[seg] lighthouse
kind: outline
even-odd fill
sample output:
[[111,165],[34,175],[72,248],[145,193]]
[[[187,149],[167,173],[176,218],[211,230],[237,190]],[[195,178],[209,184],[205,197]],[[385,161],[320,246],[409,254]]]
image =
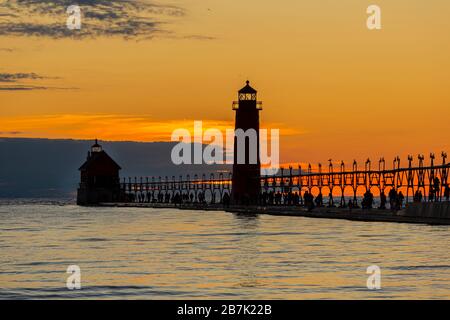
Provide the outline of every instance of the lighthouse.
[[257,91],[251,87],[248,80],[245,86],[238,91],[238,101],[234,101],[232,109],[235,111],[235,126],[234,151],[231,200],[234,205],[250,205],[259,203],[260,193],[261,188],[260,181],[260,151],[259,128],[259,113],[262,109],[262,103],[257,100]]
[[92,205],[96,205],[102,202],[115,202],[120,200],[123,196],[119,181],[119,172],[121,168],[103,149],[96,139],[94,144],[92,145],[85,162],[79,169],[81,174],[81,179],[77,195],[77,204],[87,206]]

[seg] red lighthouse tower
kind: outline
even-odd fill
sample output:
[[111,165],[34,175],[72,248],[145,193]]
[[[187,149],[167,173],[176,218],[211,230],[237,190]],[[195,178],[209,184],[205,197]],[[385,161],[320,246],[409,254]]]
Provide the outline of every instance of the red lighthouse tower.
[[249,81],[247,81],[245,86],[238,92],[238,101],[233,102],[233,110],[236,111],[235,124],[234,153],[231,200],[233,204],[245,205],[258,203],[261,189],[260,182],[260,164],[259,125],[259,113],[262,109],[262,103],[257,101],[257,91],[249,85]]

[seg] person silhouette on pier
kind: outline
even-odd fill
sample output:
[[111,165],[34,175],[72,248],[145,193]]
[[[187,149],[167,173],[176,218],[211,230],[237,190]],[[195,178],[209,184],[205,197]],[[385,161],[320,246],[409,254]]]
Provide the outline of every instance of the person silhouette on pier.
[[446,201],[449,201],[450,195],[450,188],[449,184],[446,184],[444,190],[444,196]]
[[181,198],[179,193],[176,193],[172,198],[172,203],[174,203],[176,205],[181,203]]
[[418,200],[419,194],[419,190],[416,190],[413,197],[413,202],[415,203],[419,202]]
[[429,190],[428,201],[432,202],[433,200],[434,202],[434,197],[435,193],[433,185],[430,185]]
[[223,195],[223,199],[222,199],[224,207],[229,207],[230,203],[230,197],[228,193],[226,193]]
[[362,204],[363,209],[371,209],[373,205],[373,195],[370,190],[367,190],[364,195],[363,199]]
[[413,201],[416,203],[420,203],[422,200],[422,196],[423,198],[421,190],[416,190],[415,195],[414,193]]
[[311,192],[307,191],[305,191],[304,198],[305,207],[310,211],[314,208],[314,197]]
[[349,211],[351,212],[354,206],[353,203],[352,199],[349,199],[348,204]]
[[383,210],[386,209],[386,200],[387,202],[386,196],[384,192],[384,190],[382,190],[380,194],[380,204],[379,209]]
[[331,191],[330,191],[328,196],[329,200],[328,203],[328,207],[335,207],[334,202],[333,196]]
[[273,205],[274,203],[274,192],[272,189],[269,193],[268,197],[268,201],[269,205]]
[[309,192],[307,191],[306,190],[303,196],[305,206],[307,206],[309,197]]
[[278,191],[275,195],[275,204],[277,205],[281,205],[282,199],[282,195],[280,191]]
[[438,177],[435,177],[433,180],[433,187],[435,195],[435,201],[438,201],[438,198],[440,194],[440,181]]
[[398,210],[402,209],[403,205],[404,197],[403,193],[400,190],[397,197],[398,198],[397,201],[397,210]]
[[294,193],[293,200],[293,204],[297,206],[298,204],[299,206],[300,201],[300,197],[297,191]]
[[394,187],[389,192],[388,196],[389,196],[390,208],[393,212],[396,208],[397,198],[397,192]]
[[323,205],[323,196],[321,192],[320,191],[317,197],[316,196],[315,202],[317,207],[322,207]]
[[264,206],[268,205],[267,204],[268,197],[268,193],[265,191],[264,191],[261,196],[261,204]]

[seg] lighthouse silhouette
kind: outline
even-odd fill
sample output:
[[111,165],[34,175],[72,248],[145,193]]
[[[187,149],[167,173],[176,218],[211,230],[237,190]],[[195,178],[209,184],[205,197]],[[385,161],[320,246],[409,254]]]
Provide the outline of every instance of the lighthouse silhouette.
[[[246,81],[246,85],[238,92],[238,101],[233,101],[233,110],[236,111],[235,122],[234,155],[232,182],[231,202],[236,205],[259,204],[261,186],[260,183],[260,155],[259,132],[259,113],[262,109],[262,103],[257,100],[257,91],[251,87],[249,81]],[[241,141],[239,141],[239,130],[241,133]]]

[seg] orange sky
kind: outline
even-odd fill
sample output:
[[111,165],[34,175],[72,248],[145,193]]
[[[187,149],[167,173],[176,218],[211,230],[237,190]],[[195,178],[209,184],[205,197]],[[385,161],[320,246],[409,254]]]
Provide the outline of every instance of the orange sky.
[[[302,0],[261,1],[177,0],[169,3],[183,9],[184,15],[155,15],[163,31],[151,39],[101,35],[80,39],[39,35],[15,34],[0,26],[0,74],[35,73],[42,79],[22,79],[16,82],[0,82],[0,86],[29,85],[46,88],[30,90],[0,90],[0,136],[64,138],[152,141],[170,140],[171,129],[193,126],[193,120],[203,120],[209,126],[224,128],[233,122],[231,103],[247,78],[259,92],[259,99],[264,101],[262,127],[278,127],[282,136],[280,157],[285,162],[318,162],[373,158],[383,155],[388,159],[396,155],[449,151],[448,139],[450,108],[450,23],[448,16],[450,5],[449,1],[389,0],[366,1],[356,0],[326,1]],[[374,2],[382,8],[382,30],[372,32],[366,28],[366,7]],[[19,10],[20,18],[10,18],[9,22],[32,21],[65,25],[66,15],[32,17]],[[0,17],[1,24],[7,18]]]

